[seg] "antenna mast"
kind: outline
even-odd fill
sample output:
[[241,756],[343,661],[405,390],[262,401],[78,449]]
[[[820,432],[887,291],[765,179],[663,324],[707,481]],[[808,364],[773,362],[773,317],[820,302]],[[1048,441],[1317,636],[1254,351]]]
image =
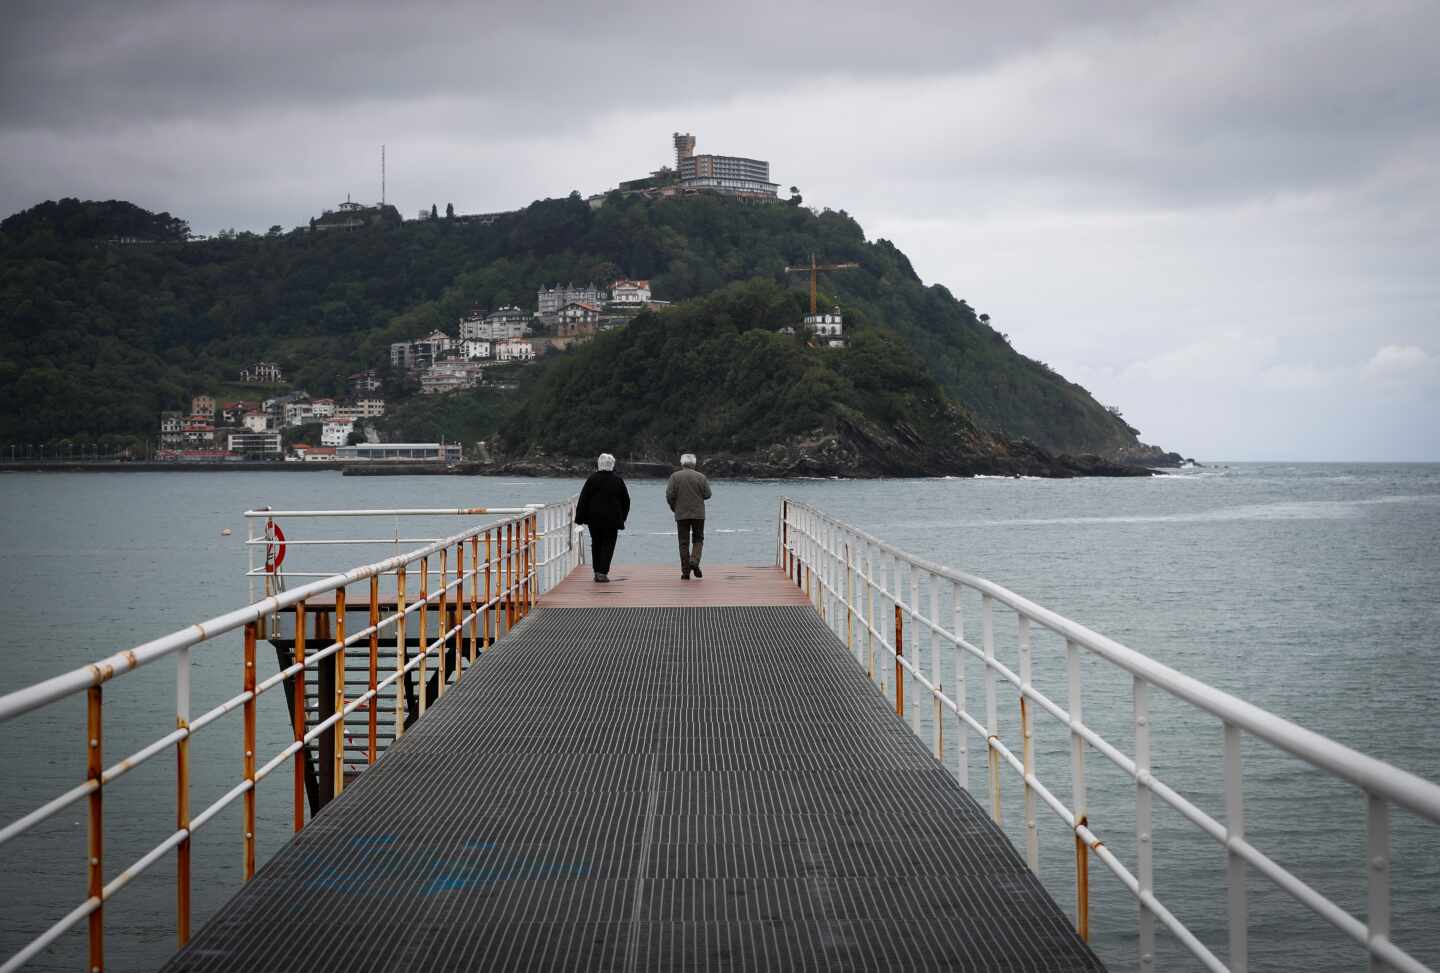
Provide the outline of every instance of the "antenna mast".
[[385,144],[381,145],[381,161],[382,193],[381,202],[382,208],[385,204],[386,196],[386,185]]

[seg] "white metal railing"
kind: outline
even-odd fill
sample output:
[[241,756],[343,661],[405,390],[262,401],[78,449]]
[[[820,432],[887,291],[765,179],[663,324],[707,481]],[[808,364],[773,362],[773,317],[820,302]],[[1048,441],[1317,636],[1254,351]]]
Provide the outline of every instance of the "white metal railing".
[[[1252,868],[1343,932],[1367,952],[1371,970],[1431,971],[1390,939],[1391,808],[1403,808],[1429,824],[1440,824],[1440,785],[1365,755],[1174,670],[989,581],[911,555],[803,503],[782,498],[777,527],[777,560],[790,578],[807,592],[824,620],[855,651],[873,679],[885,677],[876,663],[876,652],[893,661],[896,712],[906,717],[906,681],[930,697],[936,756],[943,756],[943,711],[955,715],[960,727],[959,783],[968,788],[968,737],[973,732],[986,747],[991,815],[999,825],[1001,818],[1001,763],[1010,765],[1024,783],[1025,860],[1038,873],[1037,802],[1043,802],[1074,834],[1075,849],[1076,925],[1083,938],[1089,937],[1088,857],[1097,856],[1138,900],[1138,968],[1154,969],[1157,921],[1210,970],[1239,972],[1248,969],[1247,870]],[[1367,808],[1367,918],[1356,917],[1247,840],[1240,746],[1246,737],[1263,742],[1363,791]],[[1157,897],[1153,883],[1152,798],[1158,797],[1225,850],[1228,956],[1223,962]],[[1151,687],[1219,720],[1223,728],[1223,820],[1216,819],[1159,778],[1151,768]],[[1135,782],[1135,861],[1128,866],[1099,837],[1087,817],[1086,753],[1101,753]],[[1128,675],[1133,709],[1134,752],[1129,755],[1086,722],[1082,701],[1081,660],[1087,654]],[[1037,777],[1032,719],[1038,707],[1070,732],[1070,801]],[[1032,642],[1037,628],[1064,638],[1067,699],[1059,703],[1035,687]],[[998,707],[1000,682],[1019,692],[1019,753],[1001,739]],[[996,658],[995,607],[1007,609],[1016,617],[1016,667]],[[980,662],[985,710],[978,716],[967,707],[966,663]],[[980,644],[966,634],[963,607],[966,592],[980,596]],[[953,651],[956,684],[947,690],[937,676],[942,645]],[[932,650],[928,675],[915,648],[923,631]],[[909,707],[913,730],[919,735],[918,706]]]
[[[414,671],[423,685],[428,664],[435,659],[439,695],[477,659],[477,654],[526,615],[540,595],[561,581],[580,559],[573,537],[575,499],[557,503],[516,508],[474,508],[418,513],[472,516],[503,512],[502,518],[440,538],[421,547],[268,595],[240,608],[0,697],[0,724],[84,692],[87,697],[87,779],[0,829],[0,847],[81,800],[88,801],[88,897],[0,965],[0,973],[18,969],[81,920],[89,920],[89,970],[103,969],[103,904],[172,850],[177,851],[177,922],[179,943],[184,946],[190,931],[190,844],[192,836],[235,800],[243,800],[244,880],[255,873],[256,786],[289,760],[294,764],[294,827],[298,832],[305,820],[304,747],[330,733],[334,797],[344,789],[343,748],[335,743],[345,718],[363,707],[369,710],[368,764],[377,760],[377,709],[381,693]],[[103,852],[103,791],[134,768],[173,748],[176,758],[175,831],[107,882]],[[176,729],[108,767],[103,761],[102,691],[109,681],[168,656],[176,663]],[[210,805],[193,814],[190,807],[189,741],[198,731],[237,709],[243,711],[244,759],[240,781]],[[191,715],[191,651],[239,629],[244,633],[243,691],[199,716]],[[293,741],[260,766],[256,750],[256,701],[260,695],[288,682],[293,695]],[[288,609],[295,611],[295,663],[260,681],[254,651],[263,623]],[[306,675],[329,661],[337,690],[330,715],[311,726],[306,722]],[[355,699],[344,698],[345,651],[358,645],[369,651],[369,688]],[[307,601],[312,613],[334,613],[334,636],[319,651],[305,652]],[[347,589],[368,582],[369,625],[346,633]],[[394,673],[378,678],[379,637],[388,629],[397,646]],[[287,511],[288,517],[394,515],[397,511]],[[412,615],[418,615],[419,652],[408,659],[406,628]],[[404,733],[406,693],[395,691],[395,738]],[[418,565],[419,591],[408,601],[406,571]],[[395,589],[382,603],[379,579],[392,575]],[[425,616],[438,611],[434,640]],[[281,512],[248,512],[247,517],[275,517]],[[419,715],[425,712],[425,691],[419,694]]]

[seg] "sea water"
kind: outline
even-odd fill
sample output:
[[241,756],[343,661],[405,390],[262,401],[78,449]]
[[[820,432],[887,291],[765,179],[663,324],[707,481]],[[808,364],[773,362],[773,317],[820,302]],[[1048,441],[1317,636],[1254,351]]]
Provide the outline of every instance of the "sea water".
[[[1173,667],[1368,754],[1440,781],[1440,469],[1437,465],[1219,464],[1149,479],[972,479],[718,482],[708,509],[706,563],[774,563],[779,498],[802,500],[916,555],[989,579]],[[522,478],[342,477],[337,474],[37,474],[0,475],[0,535],[7,606],[0,653],[0,693],[9,691],[234,607],[248,598],[246,508],[372,508],[536,504],[575,493],[579,482]],[[1365,801],[1359,792],[1251,740],[1243,749],[1248,835],[1262,850],[1363,919],[1366,899]],[[8,956],[85,898],[85,812],[83,801],[0,849],[0,959]],[[5,724],[0,736],[0,822],[9,822],[85,778],[85,725],[83,696]],[[1157,799],[1153,832],[1156,894],[1219,955],[1226,956],[1224,852]],[[1349,971],[1364,965],[1362,950],[1252,871],[1249,878],[1251,969]],[[1440,831],[1397,809],[1394,816],[1394,939],[1428,963],[1440,966]],[[1152,689],[1153,765],[1158,776],[1223,821],[1221,727]],[[108,968],[152,969],[174,950],[174,859],[170,855],[105,906]],[[105,790],[107,880],[174,830],[174,760],[167,752]],[[164,660],[106,686],[104,751],[107,765],[174,728],[175,665]],[[324,572],[393,553],[457,529],[455,520],[294,522],[291,537],[371,537],[374,546],[291,546],[286,568]],[[194,929],[241,884],[241,803],[233,803],[194,838]],[[1134,782],[1093,751],[1086,756],[1090,825],[1122,860],[1134,867]],[[1136,902],[1100,863],[1090,864],[1092,943],[1112,970],[1135,969]],[[613,577],[628,563],[675,561],[675,535],[659,480],[631,480],[632,515],[619,543]],[[234,785],[243,759],[236,715],[195,735],[191,807],[198,811]],[[1086,718],[1126,753],[1134,752],[1130,681],[1091,659],[1084,669]],[[227,637],[193,654],[194,714],[240,691],[239,638]],[[1041,804],[1037,814],[1041,873],[1062,909],[1074,914],[1074,850],[1064,825]],[[290,835],[289,773],[281,771],[258,787],[258,851],[262,864]],[[1036,765],[1062,798],[1070,798],[1068,732],[1044,714],[1036,717]],[[1036,634],[1036,685],[1064,704],[1064,645]],[[284,700],[274,691],[258,702],[261,761],[289,741]],[[84,964],[84,922],[30,966],[39,970],[73,970]],[[1024,850],[1023,789],[1007,770],[1000,800],[1005,828]],[[983,743],[971,735],[967,770],[976,797],[989,807]],[[1201,968],[1162,930],[1155,969]],[[1016,694],[1000,687],[1001,735],[1015,744]],[[1013,618],[997,618],[997,654],[1015,668]],[[921,654],[950,688],[959,675],[953,652]],[[966,702],[983,720],[983,681],[971,664]],[[958,775],[960,727],[945,722],[946,761]],[[262,644],[261,678],[274,672],[274,655]],[[920,707],[921,732],[932,740],[929,707]]]

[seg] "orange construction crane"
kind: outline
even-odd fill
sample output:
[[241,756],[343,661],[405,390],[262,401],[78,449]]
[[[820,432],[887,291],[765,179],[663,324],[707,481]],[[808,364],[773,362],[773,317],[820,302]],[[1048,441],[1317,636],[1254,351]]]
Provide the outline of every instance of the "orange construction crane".
[[859,264],[855,262],[846,262],[831,264],[818,264],[814,253],[812,251],[810,264],[806,266],[787,266],[784,272],[808,272],[810,276],[810,312],[813,316],[817,312],[816,297],[816,276],[818,271],[828,271],[859,268]]

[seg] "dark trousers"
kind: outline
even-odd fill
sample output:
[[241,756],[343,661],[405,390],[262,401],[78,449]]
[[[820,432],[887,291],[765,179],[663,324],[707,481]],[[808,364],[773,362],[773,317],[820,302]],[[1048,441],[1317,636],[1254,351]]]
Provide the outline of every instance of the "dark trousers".
[[594,573],[608,574],[618,539],[618,528],[602,525],[592,524],[588,526],[591,536],[593,569]]
[[676,521],[680,559],[682,571],[688,571],[692,564],[699,563],[703,547],[705,519],[682,519]]

